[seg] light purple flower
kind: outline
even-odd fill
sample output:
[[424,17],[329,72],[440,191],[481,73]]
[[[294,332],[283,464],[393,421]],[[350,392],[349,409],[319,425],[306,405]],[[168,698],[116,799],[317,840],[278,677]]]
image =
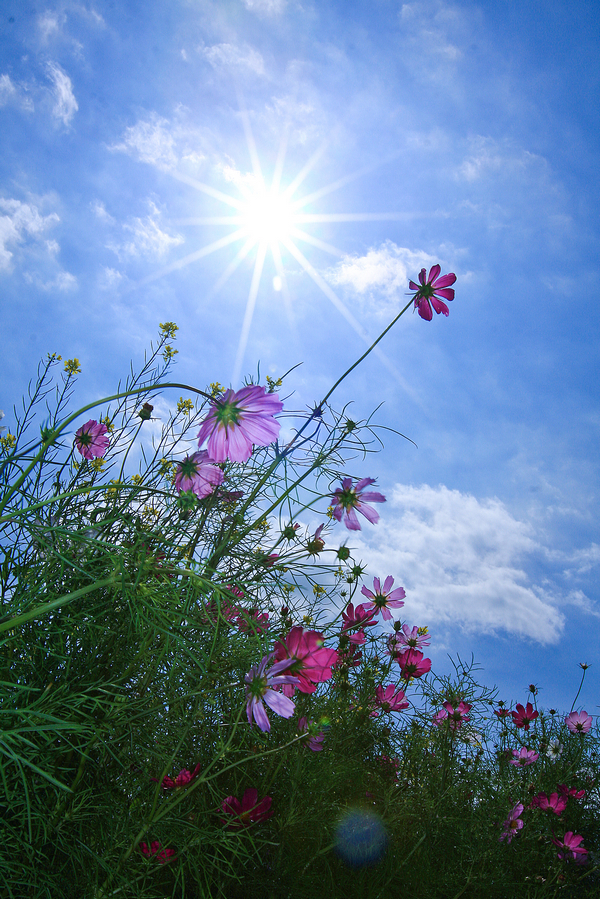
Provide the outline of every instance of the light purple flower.
[[392,590],[394,579],[391,575],[386,578],[382,589],[381,583],[379,578],[374,578],[373,585],[374,592],[363,585],[361,593],[372,601],[364,605],[367,612],[371,610],[376,614],[380,612],[384,620],[390,620],[392,616],[389,608],[400,608],[404,606],[403,600],[406,595],[405,590],[401,587]]
[[532,750],[528,750],[525,746],[519,750],[513,749],[512,751],[513,759],[510,759],[509,763],[516,766],[525,767],[535,763],[539,757],[539,753]]
[[333,508],[333,514],[337,521],[341,521],[345,512],[345,526],[351,530],[361,530],[361,526],[356,515],[357,510],[373,524],[377,523],[379,516],[378,512],[370,507],[366,503],[379,502],[385,502],[386,498],[382,494],[375,492],[362,493],[364,487],[375,483],[375,479],[367,478],[359,480],[353,489],[351,478],[344,478],[342,482],[342,488],[337,488],[330,501]]
[[109,439],[106,435],[108,431],[107,427],[104,423],[93,420],[89,420],[76,431],[75,442],[76,449],[89,461],[95,457],[101,457],[109,446]]
[[568,729],[573,733],[587,734],[592,726],[592,717],[585,711],[580,712],[571,712],[565,719]]
[[258,665],[253,666],[245,676],[247,703],[247,714],[248,722],[252,725],[252,717],[263,732],[270,732],[270,723],[263,704],[263,700],[275,713],[285,718],[291,717],[295,709],[295,703],[288,697],[270,688],[286,684],[299,685],[299,679],[293,675],[285,675],[279,674],[294,664],[295,660],[288,658],[273,664],[268,673],[265,669],[272,660],[274,653],[268,653]]
[[449,310],[447,306],[439,297],[451,302],[454,298],[456,292],[450,286],[456,282],[456,275],[452,273],[440,277],[441,266],[437,263],[430,270],[428,279],[426,276],[426,268],[421,269],[418,278],[421,283],[417,284],[410,279],[409,284],[410,289],[416,292],[414,296],[414,308],[418,310],[421,317],[430,322],[433,316],[432,305],[436,312],[448,316]]
[[430,645],[430,633],[419,633],[419,629],[416,625],[411,629],[407,624],[403,624],[400,632],[395,632],[388,637],[388,652],[394,658],[398,655],[413,649],[422,650],[422,648]]
[[277,394],[267,393],[263,386],[250,385],[236,392],[228,389],[223,396],[212,401],[212,408],[203,422],[198,433],[199,447],[208,439],[207,449],[212,460],[219,463],[228,460],[236,462],[246,462],[252,454],[253,446],[267,446],[277,438],[281,425],[273,416],[284,408]]
[[525,807],[520,803],[517,803],[511,811],[508,817],[504,822],[504,830],[499,839],[501,841],[505,839],[509,844],[519,830],[523,828],[523,821],[520,817]]
[[179,463],[175,480],[175,487],[178,493],[192,491],[200,500],[212,494],[215,488],[223,483],[224,477],[223,471],[210,459],[206,450],[201,450],[189,456]]

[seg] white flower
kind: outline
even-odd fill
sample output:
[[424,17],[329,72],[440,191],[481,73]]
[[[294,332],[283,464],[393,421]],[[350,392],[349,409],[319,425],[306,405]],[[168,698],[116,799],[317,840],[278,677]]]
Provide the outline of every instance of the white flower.
[[553,759],[557,759],[561,756],[563,751],[563,747],[557,739],[552,739],[550,743],[546,752],[547,757]]

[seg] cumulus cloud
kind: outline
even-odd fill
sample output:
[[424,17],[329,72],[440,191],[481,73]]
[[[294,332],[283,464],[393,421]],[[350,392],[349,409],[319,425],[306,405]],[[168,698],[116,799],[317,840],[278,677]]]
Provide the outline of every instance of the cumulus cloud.
[[265,71],[263,57],[259,52],[247,45],[241,46],[229,43],[223,43],[202,48],[202,52],[215,69],[224,68],[229,68],[241,70],[259,75],[264,75]]
[[[16,199],[0,198],[0,270],[10,270],[13,253],[9,248],[23,243],[28,237],[38,240],[45,230],[59,221],[59,217],[55,212],[45,216],[40,214],[38,207],[32,204],[23,203]],[[54,254],[57,250],[53,247],[55,241],[46,247]]]
[[78,280],[73,274],[66,271],[59,271],[54,278],[45,279],[35,272],[25,272],[24,277],[27,282],[46,292],[55,291],[66,292],[70,292],[78,288]]
[[53,92],[55,101],[52,112],[55,118],[59,119],[64,124],[68,126],[78,109],[78,105],[73,92],[71,79],[56,63],[49,63],[48,66],[49,75],[54,84]]
[[172,170],[181,162],[187,162],[197,167],[205,157],[197,150],[202,138],[197,129],[188,127],[182,122],[168,120],[152,111],[148,118],[126,128],[120,143],[109,146],[108,150],[124,152],[143,162],[150,164],[162,170]]
[[[383,577],[391,574],[406,588],[408,597],[406,612],[414,623],[421,625],[461,626],[465,631],[491,634],[504,632],[546,644],[557,643],[564,628],[565,617],[556,607],[559,591],[535,583],[525,569],[544,552],[532,526],[514,517],[499,499],[478,500],[474,496],[440,486],[434,488],[427,485],[416,487],[397,484],[388,500],[386,512],[377,526],[376,540],[370,546],[366,530],[352,542],[371,573]],[[571,593],[569,601],[584,606],[583,599]]]
[[184,238],[180,235],[171,236],[159,226],[160,212],[154,203],[150,203],[150,214],[144,218],[136,217],[124,224],[123,228],[128,236],[122,244],[108,244],[109,249],[113,250],[120,260],[139,257],[162,258],[174,247],[184,242]]

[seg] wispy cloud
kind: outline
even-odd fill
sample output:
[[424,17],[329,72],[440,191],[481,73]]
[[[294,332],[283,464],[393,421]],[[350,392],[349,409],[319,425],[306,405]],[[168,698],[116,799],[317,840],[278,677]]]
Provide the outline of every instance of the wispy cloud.
[[[426,485],[415,487],[397,484],[377,527],[376,539],[367,545],[362,536],[351,541],[372,574],[384,577],[391,573],[408,591],[407,610],[416,624],[460,627],[469,633],[489,634],[505,632],[545,644],[556,643],[564,629],[565,617],[555,606],[568,598],[557,588],[537,584],[526,569],[545,553],[532,525],[515,518],[501,501],[495,498],[484,500],[443,486],[433,487]],[[571,599],[581,607],[585,604],[582,595]]]
[[[22,244],[30,237],[38,241],[47,229],[59,221],[59,217],[55,212],[45,216],[39,213],[38,207],[33,204],[24,203],[16,199],[0,198],[0,270],[10,271],[13,253],[9,246],[14,250],[17,245]],[[46,247],[54,256],[56,251],[55,241]]]
[[286,0],[243,0],[244,5],[249,11],[254,12],[261,16],[276,15],[282,13],[286,5]]
[[2,74],[0,77],[0,107],[8,105],[12,105],[20,107],[31,112],[34,108],[33,100],[27,95],[26,90],[22,85],[14,83],[8,74]]
[[78,109],[78,104],[74,95],[71,80],[67,74],[55,63],[48,63],[49,76],[54,83],[53,92],[55,101],[52,112],[54,116],[68,126]]
[[108,244],[109,249],[113,250],[120,260],[139,257],[156,258],[162,259],[172,248],[184,242],[184,238],[180,235],[171,236],[159,226],[160,212],[155,204],[150,202],[150,215],[143,218],[135,217],[123,225],[123,229],[128,236],[121,244]]
[[547,167],[546,161],[540,156],[524,149],[517,149],[508,145],[506,141],[502,144],[489,137],[477,135],[470,138],[470,154],[464,158],[457,171],[457,176],[471,182],[491,174],[514,177],[530,168],[540,168],[545,171]]
[[259,75],[265,75],[264,61],[261,54],[247,44],[241,46],[230,43],[222,43],[199,49],[215,69],[226,68],[241,70]]
[[[205,158],[199,149],[203,139],[199,129],[186,125],[185,121],[170,121],[152,111],[146,119],[141,119],[132,126],[127,127],[120,142],[109,146],[108,150],[124,152],[139,160],[163,170],[172,170],[181,163],[188,163],[197,168]],[[185,109],[180,107],[177,112],[180,118],[184,113]]]

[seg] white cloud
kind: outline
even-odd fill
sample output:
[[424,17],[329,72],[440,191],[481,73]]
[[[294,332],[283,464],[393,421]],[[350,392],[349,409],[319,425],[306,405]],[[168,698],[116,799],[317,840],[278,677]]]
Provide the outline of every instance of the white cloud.
[[121,244],[108,244],[109,249],[114,251],[120,260],[137,257],[162,258],[174,247],[184,242],[184,238],[180,235],[171,236],[159,227],[160,212],[154,203],[150,203],[150,214],[144,218],[136,217],[122,227],[131,237]]
[[264,75],[265,71],[263,58],[260,53],[247,45],[241,47],[237,45],[228,43],[222,43],[213,46],[201,48],[201,50],[213,67],[217,69],[222,67],[238,69],[253,72],[258,75]]
[[[532,582],[525,569],[528,562],[544,552],[531,525],[514,518],[502,502],[496,498],[484,500],[441,486],[434,488],[427,485],[416,487],[397,484],[376,528],[376,538],[371,546],[365,543],[367,524],[359,537],[351,540],[371,574],[382,577],[392,574],[407,591],[406,606],[401,617],[419,625],[459,626],[468,632],[491,633],[504,632],[543,643],[556,643],[564,629],[565,618],[556,608],[557,592]],[[570,593],[570,602],[582,605],[583,599]]]
[[245,6],[249,11],[257,13],[259,15],[273,15],[280,14],[284,9],[286,5],[286,0],[243,0]]
[[25,89],[20,85],[16,85],[7,73],[0,76],[0,107],[7,105],[13,105],[20,106],[28,111],[32,111],[34,107],[33,102],[26,94]]
[[13,253],[9,248],[24,242],[27,236],[36,239],[49,227],[59,221],[59,216],[55,213],[45,216],[41,215],[37,207],[32,204],[27,204],[15,199],[6,199],[0,198],[0,270],[9,270]]
[[49,63],[48,66],[50,77],[54,83],[54,91],[55,103],[52,111],[55,118],[59,119],[67,126],[79,108],[73,92],[71,79],[56,63]]
[[57,13],[49,10],[38,16],[37,25],[44,43],[60,35],[63,27],[66,22],[66,15]]
[[476,135],[470,139],[471,149],[470,153],[463,161],[457,171],[457,176],[470,182],[475,181],[490,173],[513,177],[525,171],[532,166],[546,168],[546,161],[540,156],[523,149],[518,150],[505,143],[501,145],[492,138]]
[[45,280],[36,273],[27,272],[23,275],[27,282],[46,292],[52,291],[69,292],[78,289],[78,280],[74,275],[66,271],[61,271],[53,278]]
[[122,273],[115,269],[110,267],[103,266],[101,274],[99,278],[99,286],[105,290],[111,290],[117,287],[123,279]]
[[[126,129],[121,142],[107,147],[112,151],[120,151],[163,170],[171,170],[184,161],[197,169],[205,158],[199,150],[203,137],[197,128],[191,127],[180,121],[170,121],[152,112],[146,120],[141,120]],[[185,107],[179,107],[175,115],[180,118],[185,112]]]
[[116,222],[115,218],[108,213],[103,202],[98,200],[96,200],[89,204],[92,210],[98,219],[108,224],[112,225]]

